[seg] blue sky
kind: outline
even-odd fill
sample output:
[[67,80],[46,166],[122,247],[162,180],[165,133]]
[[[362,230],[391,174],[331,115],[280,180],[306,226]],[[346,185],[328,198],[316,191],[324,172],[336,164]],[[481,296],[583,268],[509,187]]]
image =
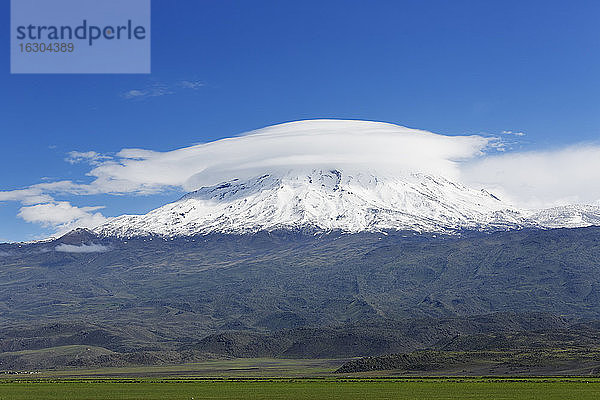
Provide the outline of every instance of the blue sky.
[[[501,136],[503,131],[523,132],[525,136],[512,136],[509,151],[536,151],[556,149],[578,143],[596,143],[600,137],[600,2],[594,1],[312,1],[292,2],[270,1],[210,1],[154,0],[152,4],[152,75],[9,75],[9,30],[4,28],[1,42],[0,103],[2,145],[0,149],[0,191],[11,191],[39,183],[67,180],[89,184],[90,164],[65,162],[70,151],[115,154],[125,147],[167,151],[229,136],[281,122],[317,118],[363,119],[389,122],[448,135],[480,134]],[[68,202],[76,207],[101,206],[103,216],[145,212],[179,197],[182,191],[175,188],[150,195],[93,195],[53,194],[54,201]],[[27,222],[17,215],[23,204],[16,201],[0,201],[0,241],[29,240],[53,233],[55,225]],[[9,4],[1,3],[0,22],[9,27]]]

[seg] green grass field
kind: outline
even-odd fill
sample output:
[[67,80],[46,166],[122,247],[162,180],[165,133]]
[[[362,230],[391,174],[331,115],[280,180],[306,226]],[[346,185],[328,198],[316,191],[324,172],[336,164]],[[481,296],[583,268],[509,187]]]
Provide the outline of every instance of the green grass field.
[[600,398],[600,379],[566,378],[506,379],[491,379],[481,378],[465,379],[436,378],[432,379],[379,379],[375,380],[359,379],[288,379],[202,380],[185,379],[181,380],[118,380],[6,381],[0,384],[0,400],[60,399],[64,400],[79,399],[94,400],[117,399],[123,400],[180,399],[372,399],[524,399],[557,400],[572,399],[576,400],[596,399]]
[[497,400],[530,399],[548,400],[557,399],[600,399],[600,378],[570,377],[536,377],[506,378],[458,377],[432,377],[398,376],[402,371],[372,371],[368,373],[340,374],[332,373],[346,360],[340,359],[250,359],[210,360],[198,363],[162,366],[118,367],[91,369],[72,369],[38,371],[34,373],[0,374],[0,400],[80,400],[95,400],[210,399],[432,399],[492,399]]

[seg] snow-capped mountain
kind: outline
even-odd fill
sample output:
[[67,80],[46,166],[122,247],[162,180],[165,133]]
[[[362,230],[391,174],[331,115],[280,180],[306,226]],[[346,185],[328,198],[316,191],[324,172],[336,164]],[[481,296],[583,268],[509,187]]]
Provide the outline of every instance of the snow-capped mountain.
[[[235,138],[229,138],[171,152],[147,167],[167,182],[176,182],[179,187],[201,188],[174,202],[142,215],[126,215],[114,218],[93,230],[99,235],[124,237],[153,235],[168,236],[183,236],[213,233],[247,233],[285,229],[309,231],[326,231],[339,230],[347,232],[402,230],[425,232],[453,233],[464,230],[487,231],[529,228],[579,227],[600,224],[600,206],[569,206],[540,211],[521,210],[486,191],[466,186],[455,181],[461,175],[457,166],[460,160],[471,159],[481,153],[490,140],[479,136],[446,136],[380,122],[336,120],[308,120],[281,124],[253,131]],[[128,161],[120,169],[132,169],[126,175],[139,175],[144,168],[144,161]]]
[[562,228],[560,227],[572,228],[585,227],[594,225],[600,227],[600,207],[592,205],[570,205],[557,207],[536,211],[530,214],[530,218],[535,221],[540,225],[547,228]]
[[179,200],[142,215],[126,215],[115,218],[93,230],[99,235],[124,237],[154,235],[167,236],[181,236],[212,233],[248,233],[262,230],[297,229],[324,231],[337,230],[349,232],[396,230],[449,233],[461,230],[501,230],[537,226],[536,222],[484,190],[475,190],[441,177],[424,174],[412,173],[401,176],[378,176],[367,173],[347,174],[339,170],[315,170],[302,174],[265,175],[244,181],[234,180],[189,193]]

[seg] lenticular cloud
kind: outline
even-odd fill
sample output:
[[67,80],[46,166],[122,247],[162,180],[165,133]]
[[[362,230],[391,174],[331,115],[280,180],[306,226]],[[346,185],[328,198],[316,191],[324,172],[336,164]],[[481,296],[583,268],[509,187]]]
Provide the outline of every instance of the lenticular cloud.
[[573,204],[600,204],[600,155],[600,146],[596,143],[576,144],[567,148],[532,152],[495,152],[494,149],[507,150],[498,138],[478,136],[448,136],[381,122],[346,120],[308,120],[286,123],[256,130],[234,137],[165,152],[142,149],[123,149],[114,156],[103,155],[93,151],[68,153],[68,163],[88,163],[92,168],[87,174],[92,182],[82,183],[65,180],[39,183],[22,189],[0,192],[0,201],[18,201],[23,204],[18,216],[27,221],[55,227],[59,232],[79,226],[94,226],[106,220],[96,207],[76,207],[65,201],[55,200],[55,196],[119,194],[140,195],[157,193],[171,189],[188,192],[234,179],[244,180],[268,174],[308,175],[314,170],[340,169],[346,173],[367,172],[375,176],[401,176],[406,173],[417,172],[441,176],[476,189],[486,189],[515,207],[536,209]]
[[189,191],[235,178],[244,179],[266,173],[285,172],[310,168],[337,168],[355,170],[368,170],[381,173],[402,173],[413,171],[442,175],[455,180],[459,175],[458,162],[470,159],[481,154],[492,139],[479,136],[446,136],[381,122],[336,120],[309,120],[282,124],[249,132],[240,136],[166,152],[157,152],[139,149],[125,149],[118,153],[119,161],[106,162],[93,169],[89,175],[97,177],[93,185],[109,186],[115,191],[154,191],[166,186],[180,187]]

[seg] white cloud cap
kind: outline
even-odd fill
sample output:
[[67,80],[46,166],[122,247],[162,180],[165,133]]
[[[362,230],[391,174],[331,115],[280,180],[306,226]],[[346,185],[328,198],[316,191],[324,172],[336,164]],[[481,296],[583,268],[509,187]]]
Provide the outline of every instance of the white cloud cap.
[[402,172],[410,170],[443,175],[453,179],[459,177],[458,162],[481,154],[492,139],[479,136],[446,136],[379,122],[335,120],[311,120],[283,124],[257,130],[240,136],[166,152],[156,152],[139,149],[125,149],[118,153],[119,161],[103,163],[89,173],[97,179],[93,185],[120,190],[147,192],[156,191],[165,186],[174,186],[189,191],[235,178],[249,178],[260,174],[308,168],[346,168],[387,172]]

